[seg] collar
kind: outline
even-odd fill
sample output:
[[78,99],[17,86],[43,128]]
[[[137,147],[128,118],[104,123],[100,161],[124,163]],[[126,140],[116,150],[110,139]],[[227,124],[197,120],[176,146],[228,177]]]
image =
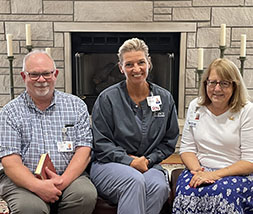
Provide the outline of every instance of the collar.
[[[41,112],[42,111],[38,109],[31,97],[26,90],[24,93],[25,99],[27,103],[28,107],[36,109],[36,110]],[[57,103],[57,97],[59,96],[57,96],[59,92],[55,90],[54,89],[53,98],[50,105],[48,106],[46,110],[49,109]]]

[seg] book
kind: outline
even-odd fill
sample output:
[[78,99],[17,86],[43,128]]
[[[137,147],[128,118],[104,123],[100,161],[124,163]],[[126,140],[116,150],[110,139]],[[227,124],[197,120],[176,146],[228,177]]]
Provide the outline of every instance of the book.
[[36,169],[34,174],[35,174],[36,177],[40,179],[48,179],[48,177],[45,171],[46,166],[47,167],[52,171],[56,173],[55,167],[54,166],[50,158],[48,153],[44,153],[43,155],[42,153]]

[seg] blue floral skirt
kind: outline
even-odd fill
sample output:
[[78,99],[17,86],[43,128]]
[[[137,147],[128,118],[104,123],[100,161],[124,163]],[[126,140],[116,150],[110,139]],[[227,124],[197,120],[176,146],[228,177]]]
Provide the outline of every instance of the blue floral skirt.
[[202,214],[208,213],[217,214],[253,214],[253,175],[245,176],[230,176],[222,178],[216,181],[212,184],[204,185],[196,188],[192,188],[188,185],[193,175],[186,168],[180,175],[178,179],[176,191],[176,196],[173,205],[173,213],[178,214],[191,214],[195,213]]

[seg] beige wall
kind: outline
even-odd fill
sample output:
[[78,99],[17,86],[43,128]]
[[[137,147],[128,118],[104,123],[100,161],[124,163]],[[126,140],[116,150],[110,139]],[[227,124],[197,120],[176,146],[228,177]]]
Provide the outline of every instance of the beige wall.
[[[170,26],[171,24],[183,26],[191,23],[196,25],[193,30],[185,30],[186,40],[183,64],[185,63],[183,81],[184,79],[183,89],[184,93],[183,100],[184,108],[187,108],[190,101],[197,96],[197,87],[195,70],[197,66],[197,48],[201,47],[204,48],[204,65],[205,67],[215,58],[219,57],[219,44],[220,24],[224,23],[227,24],[227,44],[228,48],[225,52],[225,57],[234,61],[239,67],[240,65],[238,58],[240,51],[240,35],[243,33],[247,34],[247,59],[245,63],[244,79],[252,96],[253,94],[253,16],[253,0],[194,0],[162,1],[147,1],[135,0],[125,1],[115,0],[111,1],[61,0],[0,0],[1,5],[0,10],[0,108],[10,100],[9,89],[9,66],[6,54],[6,34],[9,33],[13,34],[13,49],[15,58],[14,63],[14,82],[15,86],[24,86],[21,78],[19,74],[22,66],[22,58],[27,51],[25,47],[25,24],[30,23],[32,31],[32,45],[36,48],[45,48],[50,47],[53,57],[56,61],[57,66],[60,70],[60,75],[57,84],[57,88],[61,90],[66,90],[66,50],[70,47],[66,47],[65,41],[69,34],[57,27],[65,25],[81,24],[102,24],[110,28],[111,22],[118,24],[134,23],[139,24],[144,28],[151,23],[155,26],[159,23]],[[15,89],[15,95],[19,94],[25,88]]]

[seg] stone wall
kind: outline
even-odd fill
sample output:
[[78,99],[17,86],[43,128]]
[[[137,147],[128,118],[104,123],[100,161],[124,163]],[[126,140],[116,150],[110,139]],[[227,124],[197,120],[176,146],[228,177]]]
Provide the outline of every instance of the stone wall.
[[232,59],[240,68],[240,63],[238,59],[240,51],[240,35],[243,33],[247,35],[247,58],[245,65],[244,79],[252,96],[253,94],[253,31],[253,0],[181,0],[173,1],[169,0],[153,1],[131,0],[127,1],[117,0],[107,1],[65,0],[0,0],[1,5],[0,10],[0,108],[10,100],[9,89],[9,66],[6,54],[6,34],[10,33],[13,34],[13,50],[15,58],[14,63],[14,85],[20,87],[15,89],[15,96],[24,90],[24,84],[19,74],[21,70],[23,57],[27,52],[25,45],[25,24],[30,23],[32,31],[32,44],[34,48],[51,48],[52,57],[56,60],[56,65],[60,71],[60,75],[57,84],[57,88],[64,91],[66,88],[65,77],[65,57],[64,53],[65,45],[64,40],[65,34],[55,29],[58,23],[93,23],[104,22],[105,24],[116,23],[140,23],[144,25],[147,23],[196,23],[196,30],[193,32],[187,32],[185,66],[185,109],[193,98],[197,96],[197,92],[196,75],[195,70],[197,66],[197,48],[201,47],[204,48],[204,68],[215,58],[219,57],[219,48],[220,24],[224,23],[227,24],[227,30],[226,43],[228,47],[225,53],[225,57]]

